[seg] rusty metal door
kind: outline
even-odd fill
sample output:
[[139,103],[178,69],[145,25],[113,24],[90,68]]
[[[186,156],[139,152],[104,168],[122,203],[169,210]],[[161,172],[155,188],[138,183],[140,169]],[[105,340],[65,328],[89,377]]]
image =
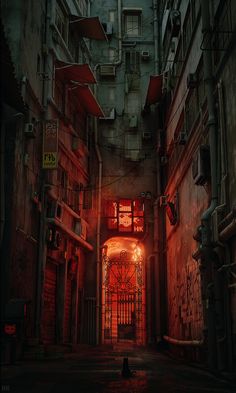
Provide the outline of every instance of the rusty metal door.
[[138,259],[133,259],[126,251],[122,251],[117,257],[111,259],[106,256],[103,258],[104,278],[103,284],[104,288],[104,340],[110,339],[111,341],[126,340],[140,341],[142,325],[143,312],[142,311],[142,292],[144,283],[143,274],[143,259],[141,255]]
[[135,319],[136,321],[135,314],[136,314],[135,307],[135,293],[124,293],[120,292],[122,293],[118,293],[117,300],[117,315],[118,335],[118,339],[134,339],[135,337]]

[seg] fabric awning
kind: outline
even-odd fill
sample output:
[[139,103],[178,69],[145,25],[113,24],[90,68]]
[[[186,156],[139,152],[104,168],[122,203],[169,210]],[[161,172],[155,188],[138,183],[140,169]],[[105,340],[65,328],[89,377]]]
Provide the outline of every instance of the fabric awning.
[[99,19],[99,17],[83,17],[72,15],[70,15],[70,24],[74,26],[77,30],[79,36],[97,40],[108,40],[105,32],[101,23]]
[[59,60],[56,60],[55,66],[55,70],[56,76],[57,76],[65,81],[76,81],[80,83],[96,83],[96,80],[94,75],[89,65],[88,64],[84,64],[70,63]]
[[145,106],[148,106],[157,102],[160,101],[162,95],[163,75],[163,74],[159,75],[152,75],[150,76],[149,85],[148,87],[146,99]]
[[105,116],[100,106],[88,85],[77,85],[72,88],[73,93],[74,93],[81,104],[84,108],[87,113],[93,116],[98,117],[105,117]]

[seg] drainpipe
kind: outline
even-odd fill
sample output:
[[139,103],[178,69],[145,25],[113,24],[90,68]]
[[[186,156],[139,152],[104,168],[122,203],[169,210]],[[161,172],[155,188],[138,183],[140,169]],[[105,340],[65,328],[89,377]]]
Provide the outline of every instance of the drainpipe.
[[163,337],[165,341],[166,341],[172,344],[182,346],[194,346],[194,347],[198,346],[202,346],[204,342],[204,340],[182,340],[176,339],[166,335],[163,336]]
[[[160,249],[161,239],[161,235],[160,224],[158,219],[158,215],[160,218],[159,197],[161,195],[160,172],[160,158],[158,153],[156,159],[156,169],[157,173],[156,178],[156,192],[157,198],[154,203],[154,225],[156,229],[157,238],[153,240],[157,242],[157,244],[154,244],[154,253],[155,267],[154,271],[155,279],[155,286],[154,290],[155,298],[155,330],[156,342],[159,342],[161,338],[161,309],[160,296],[161,292],[160,285],[160,276],[161,254]],[[161,74],[160,49],[160,21],[158,17],[159,13],[159,9],[158,0],[153,0],[153,26],[154,48],[154,60],[155,74]]]
[[101,304],[100,299],[101,295],[100,291],[101,279],[101,258],[100,254],[101,250],[100,251],[101,228],[101,198],[102,188],[101,190],[102,184],[102,171],[103,163],[101,154],[98,143],[98,131],[97,118],[95,118],[94,121],[95,143],[95,149],[97,157],[98,163],[98,203],[97,224],[96,247],[96,253],[97,251],[96,259],[97,263],[96,274],[96,344],[98,345],[100,342],[100,308]]
[[0,215],[1,219],[0,236],[0,247],[2,243],[4,229],[5,221],[5,188],[4,184],[5,178],[5,125],[2,121],[1,130],[1,136],[0,155],[0,163],[1,167],[0,168],[0,172],[1,176],[0,179],[1,185],[0,183],[1,197],[1,201],[0,199],[1,207]]
[[[96,261],[96,307],[96,344],[99,345],[100,341],[101,312],[100,314],[101,304],[101,257],[100,253],[101,241],[101,210],[102,176],[102,172],[103,162],[101,153],[98,142],[98,125],[96,117],[94,120],[95,145],[95,149],[97,157],[98,163],[98,210],[97,227],[96,246],[97,250]],[[122,41],[121,18],[121,0],[118,0],[117,6],[118,18],[118,61],[111,63],[107,64],[117,66],[121,64],[122,60]],[[94,68],[95,76],[99,66],[105,63],[97,63]],[[95,97],[97,91],[97,87],[95,84],[94,89]]]
[[153,0],[153,11],[154,15],[153,24],[154,44],[154,60],[155,72],[156,74],[160,72],[159,68],[158,51],[159,42],[158,39],[158,16],[157,18],[158,11],[157,0]]
[[[217,136],[216,121],[214,111],[214,85],[212,67],[212,52],[207,47],[207,40],[203,38],[212,33],[211,32],[209,2],[201,0],[202,25],[203,41],[203,57],[204,77],[206,85],[207,102],[208,112],[208,120],[207,125],[209,129],[210,161],[211,159],[211,202],[209,208],[203,213],[201,218],[202,234],[202,247],[207,269],[210,274],[210,280],[212,281],[212,263],[213,263],[212,259],[213,251],[211,243],[211,237],[210,218],[217,205],[217,201],[218,197],[217,192]],[[209,282],[207,287],[208,297],[207,315],[208,323],[208,360],[210,368],[215,368],[217,359],[216,348],[215,314],[214,293],[213,281]]]
[[[42,169],[41,174],[41,213],[40,217],[39,240],[38,263],[37,269],[36,298],[36,336],[39,340],[41,337],[41,321],[43,305],[43,291],[44,279],[46,260],[46,255],[45,234],[46,230],[45,209],[45,190],[46,186],[45,179],[45,173]],[[45,0],[45,22],[44,41],[44,45],[46,49],[49,42],[50,22],[51,18],[50,0]],[[42,99],[44,111],[42,120],[46,120],[48,115],[48,103],[49,81],[43,77],[42,94]],[[44,52],[43,71],[43,76],[47,74],[48,70],[48,55],[47,50]]]

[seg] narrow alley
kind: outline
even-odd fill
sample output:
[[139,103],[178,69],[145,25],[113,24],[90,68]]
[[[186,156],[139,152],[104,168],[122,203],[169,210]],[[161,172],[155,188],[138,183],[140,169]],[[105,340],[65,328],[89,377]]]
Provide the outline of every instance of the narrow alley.
[[[122,349],[122,345],[116,345],[113,349],[101,347],[92,349],[83,348],[77,353],[58,354],[58,359],[53,360],[49,358],[45,361],[26,361],[11,367],[4,367],[2,374],[2,391],[16,393],[113,393],[117,392],[122,393],[229,393],[235,391],[235,381],[230,381],[224,376],[215,376],[202,369],[178,362],[156,351],[139,348]],[[123,358],[128,356],[128,365],[132,375],[128,377],[122,377]]]
[[0,172],[0,240],[1,366],[3,377],[2,391],[50,393],[67,392],[96,393],[117,392],[142,393],[227,393],[235,389],[236,363],[236,68],[236,0],[1,0],[0,28],[1,52],[0,63],[1,107]]

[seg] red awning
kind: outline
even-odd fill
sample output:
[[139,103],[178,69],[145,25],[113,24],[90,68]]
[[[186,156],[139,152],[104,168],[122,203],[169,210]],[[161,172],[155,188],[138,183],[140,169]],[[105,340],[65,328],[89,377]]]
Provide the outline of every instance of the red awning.
[[162,74],[160,75],[151,75],[150,78],[147,94],[146,99],[146,101],[145,105],[148,106],[157,102],[160,101],[162,94],[163,76]]
[[104,114],[101,108],[91,90],[88,86],[76,85],[78,86],[73,87],[72,89],[77,98],[87,113],[93,116],[98,117],[104,117]]
[[74,25],[77,30],[78,34],[82,37],[84,37],[97,40],[107,40],[107,37],[104,30],[102,25],[99,19],[99,17],[83,17],[72,15],[70,15],[70,24]]
[[66,81],[76,81],[80,83],[96,83],[96,80],[94,75],[89,65],[87,64],[81,64],[64,62],[59,60],[56,60],[55,67],[55,72],[58,77]]

